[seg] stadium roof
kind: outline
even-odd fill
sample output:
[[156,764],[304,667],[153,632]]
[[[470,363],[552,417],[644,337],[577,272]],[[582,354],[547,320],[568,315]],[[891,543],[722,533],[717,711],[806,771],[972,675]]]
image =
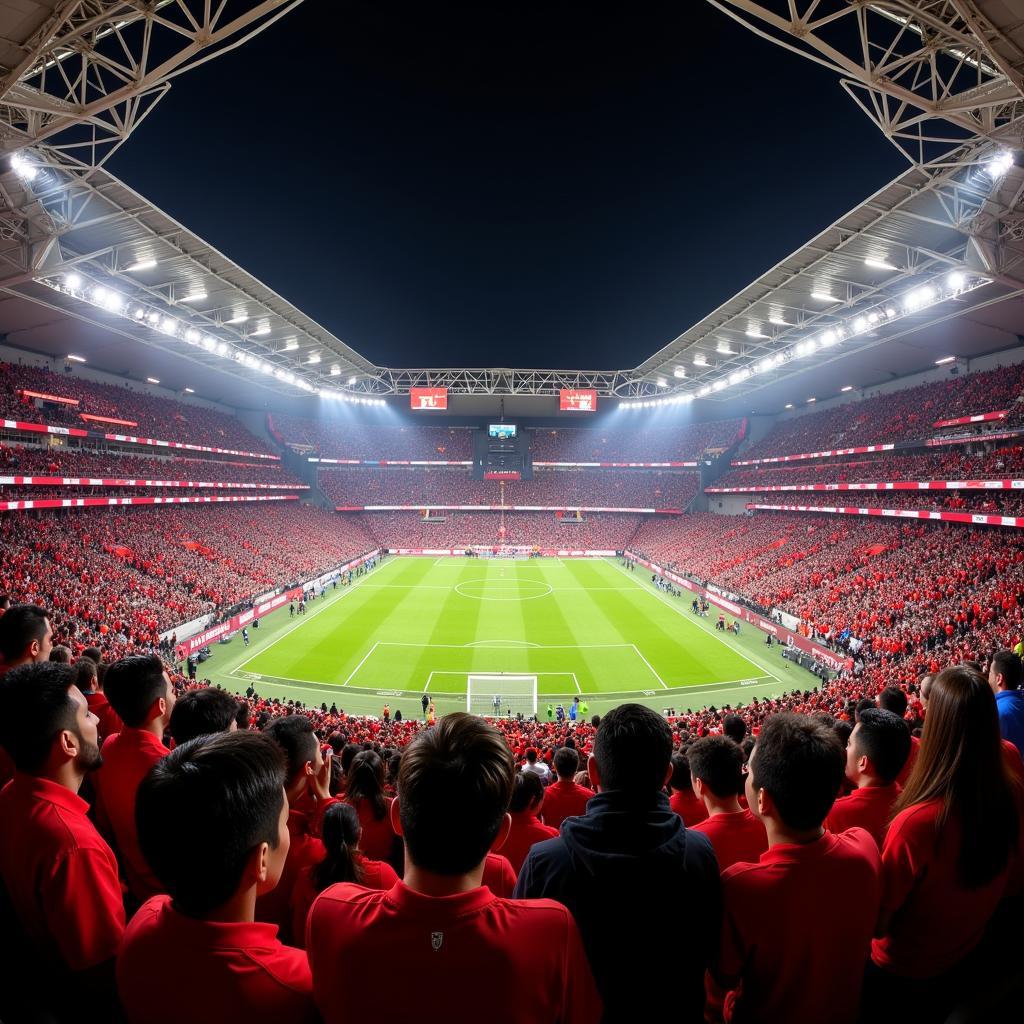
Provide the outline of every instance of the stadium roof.
[[[1021,90],[1024,32],[1003,0],[848,5],[844,2],[708,0],[757,31],[835,70],[850,93],[912,162],[907,171],[637,367],[619,370],[421,368],[378,367],[102,168],[102,164],[181,72],[266,26],[297,2],[249,2],[232,21],[212,22],[182,31],[180,12],[192,6],[200,24],[206,5],[181,1],[144,7],[127,3],[26,4],[18,15],[0,11],[0,61],[8,70],[0,90],[0,117],[9,129],[2,147],[16,155],[0,176],[0,325],[11,344],[57,357],[79,350],[96,367],[124,372],[138,364],[138,344],[147,345],[146,371],[174,387],[195,386],[210,397],[238,396],[238,379],[295,396],[312,393],[368,399],[427,384],[475,395],[552,395],[565,386],[647,401],[749,402],[801,388],[810,396],[923,370],[949,355],[968,358],[1018,345],[1024,324],[1016,298],[1024,293],[1024,94]],[[77,74],[106,84],[83,97]],[[133,54],[137,74],[122,53],[119,66],[111,55],[114,46]]]

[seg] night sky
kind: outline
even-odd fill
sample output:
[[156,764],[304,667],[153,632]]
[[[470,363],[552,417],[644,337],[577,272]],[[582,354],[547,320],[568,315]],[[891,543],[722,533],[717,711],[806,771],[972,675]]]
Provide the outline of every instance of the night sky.
[[702,0],[634,4],[604,12],[576,3],[439,5],[311,0],[241,49],[183,77],[109,165],[113,172],[377,364],[611,368],[635,366],[902,170],[906,164],[844,94],[835,76],[744,31]]

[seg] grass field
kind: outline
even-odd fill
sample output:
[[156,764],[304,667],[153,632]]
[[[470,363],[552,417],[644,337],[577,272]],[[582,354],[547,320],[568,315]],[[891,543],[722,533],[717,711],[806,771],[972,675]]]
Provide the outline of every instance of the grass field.
[[420,696],[427,691],[441,713],[465,706],[466,680],[469,673],[521,673],[537,675],[539,700],[565,703],[582,693],[595,713],[634,698],[658,708],[732,704],[816,683],[812,676],[781,658],[780,647],[765,648],[763,635],[749,626],[739,638],[714,631],[712,618],[694,618],[687,597],[673,598],[654,588],[641,568],[629,573],[614,559],[538,559],[522,561],[413,557],[388,559],[372,572],[310,604],[306,616],[290,618],[286,608],[265,618],[246,649],[238,634],[226,645],[214,645],[214,658],[201,665],[201,675],[237,692],[252,684],[259,694],[330,703],[355,713],[378,713],[385,700],[406,715],[420,713]]

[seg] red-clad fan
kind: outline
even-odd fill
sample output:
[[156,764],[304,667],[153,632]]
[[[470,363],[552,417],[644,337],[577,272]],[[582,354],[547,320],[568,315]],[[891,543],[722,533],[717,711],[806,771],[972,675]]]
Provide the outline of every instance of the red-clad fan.
[[389,811],[391,800],[386,793],[383,761],[375,751],[365,750],[356,754],[346,772],[344,800],[356,809],[362,829],[361,847],[366,857],[378,860],[391,861],[396,859],[397,840],[392,825]]
[[[902,720],[905,720],[908,703],[907,694],[897,686],[887,686],[878,695],[878,706],[882,709],[892,713]],[[919,751],[920,741],[916,736],[911,735],[911,747],[908,755],[895,781],[900,787],[904,786],[911,773]]]
[[838,798],[829,813],[825,826],[835,834],[852,827],[861,827],[870,833],[882,848],[893,808],[901,790],[896,780],[910,754],[911,734],[906,722],[891,712],[878,708],[867,708],[861,712],[847,743],[846,778],[856,788],[847,796]]
[[96,812],[102,828],[109,829],[123,862],[126,876],[132,894],[140,902],[162,891],[161,884],[139,850],[135,818],[135,802],[137,788],[152,766],[168,753],[162,738],[171,717],[175,701],[174,688],[159,656],[139,654],[124,658],[110,666],[105,675],[105,689],[112,707],[124,723],[122,730],[108,737],[102,746],[103,764],[95,776]]
[[483,1005],[492,1024],[512,1024],[527,1020],[541,1024],[594,1024],[601,1019],[601,1006],[577,927],[568,910],[553,901],[500,899],[480,884],[487,854],[509,828],[507,812],[516,773],[514,760],[500,733],[475,716],[459,713],[443,716],[435,726],[421,733],[403,754],[392,820],[405,841],[405,878],[386,893],[347,884],[333,886],[319,896],[310,912],[306,940],[314,982],[314,998],[326,1024],[380,1018],[382,992],[366,980],[379,974],[382,955],[401,965],[411,982],[389,987],[384,995],[388,1020],[445,1020],[447,1024],[478,1023]]
[[501,854],[507,858],[518,875],[529,851],[533,845],[558,835],[558,829],[550,827],[538,819],[545,801],[545,791],[539,776],[526,770],[517,773],[510,805],[511,825],[507,836],[500,848]]
[[482,882],[494,895],[505,898],[509,898],[513,896],[517,880],[517,873],[511,864],[508,858],[499,853],[488,853],[485,862]]
[[[720,959],[713,976],[726,995],[726,1018],[752,1022],[806,1024],[858,1021],[864,966],[877,916],[881,891],[881,865],[876,843],[866,831],[857,828],[835,836],[822,827],[844,777],[844,754],[836,733],[811,717],[783,713],[766,720],[749,762],[746,790],[749,807],[765,825],[770,846],[757,863],[737,863],[722,874],[725,911]],[[831,905],[837,893],[850,893],[840,928],[822,909]]]
[[[98,729],[102,746],[103,741],[123,728],[123,723],[108,701],[100,676],[100,665],[90,657],[86,656],[83,651],[83,655],[73,664],[77,674],[78,686],[86,698],[91,712],[96,715],[99,723]],[[102,669],[104,676],[108,667],[103,665]]]
[[594,794],[593,790],[576,784],[574,778],[579,766],[579,753],[574,747],[562,746],[555,751],[552,763],[557,776],[557,781],[549,785],[544,792],[543,809],[543,819],[545,824],[557,830],[565,818],[584,814],[587,802]]
[[687,751],[694,792],[703,802],[708,812],[708,818],[692,827],[710,840],[721,872],[739,861],[757,861],[768,848],[767,834],[763,823],[739,803],[738,798],[744,787],[742,750],[733,740],[723,736],[704,737],[692,744]]
[[[113,962],[126,923],[115,855],[87,816],[88,804],[77,795],[84,779],[101,764],[96,721],[75,683],[75,673],[69,666],[45,662],[11,669],[0,681],[0,741],[13,759],[17,772],[0,794],[0,880],[15,921],[5,918],[2,937],[4,954],[0,961],[0,1007],[5,1019],[37,1019],[33,999],[62,1015],[69,1010],[80,1017],[84,999],[91,1011],[105,1017],[113,1007]],[[23,996],[31,1005],[19,1005]]]
[[974,968],[972,956],[1005,893],[1021,854],[1021,789],[1007,767],[1001,742],[995,698],[985,677],[964,665],[943,670],[932,683],[919,759],[896,806],[882,853],[884,887],[881,912],[869,975],[869,1011],[875,1020],[944,1019]]
[[680,751],[672,755],[672,773],[668,783],[670,790],[670,808],[682,818],[685,825],[691,827],[705,820],[709,815],[703,801],[694,792],[688,759],[685,753]]
[[322,818],[321,837],[325,852],[324,858],[316,863],[305,867],[300,871],[291,895],[292,924],[291,928],[292,944],[301,948],[304,944],[306,923],[310,907],[320,892],[337,883],[350,882],[370,889],[389,890],[399,879],[389,863],[366,858],[358,847],[362,830],[356,810],[347,803],[336,802],[327,807]]
[[[285,769],[280,747],[265,735],[240,732],[205,735],[179,746],[150,772],[138,789],[138,842],[168,894],[151,898],[139,909],[127,928],[117,963],[118,990],[129,1024],[223,1024],[228,1021],[269,1024],[285,1021],[303,1024],[317,1020],[311,997],[311,977],[304,952],[282,945],[274,925],[255,921],[256,896],[270,892],[280,881],[289,849],[288,804],[284,791]],[[180,983],[168,982],[168,964]]]
[[309,719],[303,715],[293,714],[274,720],[264,732],[279,745],[284,755],[287,775],[285,788],[289,806],[287,824],[290,837],[290,846],[279,884],[260,894],[255,911],[256,920],[278,925],[283,939],[290,940],[292,917],[290,906],[292,893],[298,876],[304,868],[323,860],[326,851],[319,836],[323,812],[336,801],[330,794],[331,755],[324,756]]
[[[20,665],[47,661],[52,648],[52,629],[48,614],[42,607],[34,604],[11,605],[6,594],[2,598],[7,602],[0,617],[0,675]],[[13,759],[0,743],[0,788],[13,776],[15,769]]]

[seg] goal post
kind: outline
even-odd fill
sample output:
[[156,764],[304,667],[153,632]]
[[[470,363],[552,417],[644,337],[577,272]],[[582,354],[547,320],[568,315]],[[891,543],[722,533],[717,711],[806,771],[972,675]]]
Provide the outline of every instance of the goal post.
[[507,717],[510,711],[513,717],[520,713],[526,716],[534,716],[537,712],[537,676],[500,673],[485,673],[467,675],[467,712],[486,717]]

